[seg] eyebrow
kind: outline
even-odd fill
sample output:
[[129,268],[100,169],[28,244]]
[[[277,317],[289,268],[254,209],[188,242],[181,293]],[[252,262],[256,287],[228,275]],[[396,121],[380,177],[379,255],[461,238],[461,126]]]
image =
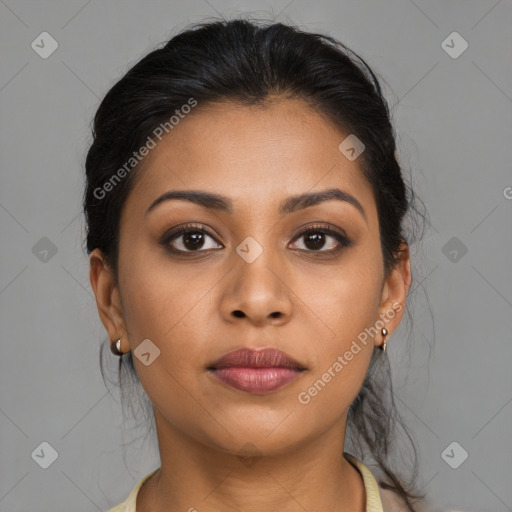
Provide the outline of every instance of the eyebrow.
[[[334,200],[345,202],[354,206],[361,214],[365,220],[367,220],[366,213],[360,202],[354,196],[347,192],[337,188],[333,188],[322,191],[307,193],[290,197],[281,202],[278,212],[282,215],[292,213],[305,208],[317,205],[325,201]],[[177,190],[166,192],[153,201],[147,210],[145,216],[158,205],[170,200],[185,200],[197,204],[206,208],[226,212],[230,214],[233,212],[233,203],[228,197],[200,190]]]

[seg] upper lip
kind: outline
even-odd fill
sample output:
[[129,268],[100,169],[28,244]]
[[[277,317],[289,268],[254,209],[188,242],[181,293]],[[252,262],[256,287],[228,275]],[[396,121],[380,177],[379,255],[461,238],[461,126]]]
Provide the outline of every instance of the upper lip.
[[307,369],[305,367],[283,351],[274,348],[254,349],[245,348],[233,351],[221,357],[209,365],[207,369],[217,369],[225,367],[252,367],[257,368],[278,367],[295,368],[301,370]]

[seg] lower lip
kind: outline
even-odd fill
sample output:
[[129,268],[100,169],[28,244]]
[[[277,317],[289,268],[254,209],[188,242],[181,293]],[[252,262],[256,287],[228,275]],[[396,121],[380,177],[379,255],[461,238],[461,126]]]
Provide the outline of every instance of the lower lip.
[[261,394],[273,391],[280,388],[299,377],[303,372],[293,368],[273,367],[258,368],[250,367],[226,367],[223,368],[211,370],[212,375],[227,384],[237,389],[254,394]]

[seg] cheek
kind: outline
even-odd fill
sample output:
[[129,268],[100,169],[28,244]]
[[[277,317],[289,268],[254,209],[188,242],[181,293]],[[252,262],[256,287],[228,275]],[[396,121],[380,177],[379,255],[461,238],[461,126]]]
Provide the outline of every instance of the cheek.
[[366,259],[359,255],[352,260],[346,260],[346,265],[338,269],[331,279],[323,279],[323,293],[311,291],[309,302],[313,311],[318,311],[324,325],[329,327],[321,330],[325,333],[316,343],[316,359],[317,363],[307,384],[312,387],[303,389],[306,394],[304,401],[310,400],[320,406],[333,408],[333,414],[337,414],[351,403],[358,393],[364,380],[374,348],[374,338],[375,332],[372,328],[378,318],[378,308],[380,301],[380,268],[370,256]]
[[[120,275],[123,295],[123,310],[130,343],[138,376],[144,388],[154,404],[161,409],[165,408],[170,416],[177,410],[182,410],[191,397],[186,391],[200,397],[195,379],[205,368],[205,347],[210,341],[211,329],[208,320],[214,317],[211,291],[219,280],[218,274],[205,272],[184,272],[182,266],[162,262],[163,258],[140,258],[134,253],[126,262],[125,269],[130,263],[134,271]],[[137,356],[143,348],[138,349],[139,344],[146,339],[150,340],[157,357],[147,366]]]
[[[318,423],[331,423],[345,413],[360,391],[368,368],[371,355],[370,351],[364,348],[358,353],[352,355],[350,362],[341,354],[335,358],[315,375],[312,375],[309,381],[305,382],[298,394],[297,399],[299,411],[303,411],[307,418]],[[319,413],[313,413],[313,409],[317,409]]]
[[123,310],[130,339],[135,345],[147,337],[160,347],[172,347],[173,341],[179,338],[179,332],[187,322],[210,306],[208,291],[215,286],[219,276],[207,272],[195,271],[184,271],[184,266],[178,263],[171,264],[170,260],[159,248],[151,250],[139,250],[126,257],[123,268],[132,270],[123,272],[120,263],[120,279],[123,298]]
[[[368,259],[365,265],[364,258],[355,258],[346,265],[339,268],[331,279],[324,279],[323,293],[315,292],[316,300],[315,311],[319,311],[322,319],[329,329],[326,341],[332,339],[326,345],[332,354],[332,349],[341,350],[348,345],[362,333],[376,322],[381,296],[381,273],[374,260]],[[312,293],[308,296],[313,297]]]
[[[303,406],[311,407],[308,418],[313,422],[320,423],[317,415],[323,415],[321,422],[335,421],[347,409],[356,397],[360,390],[367,372],[374,347],[372,327],[378,317],[377,300],[379,293],[374,280],[362,281],[358,278],[337,279],[327,295],[330,300],[318,301],[322,307],[324,324],[329,327],[328,334],[316,339],[316,363],[311,374],[300,390],[302,394],[298,396],[298,402]],[[311,413],[316,407],[318,414]]]
[[[187,409],[191,416],[200,415],[201,411],[190,405],[192,396],[199,396],[194,368],[199,367],[204,359],[203,346],[200,344],[209,338],[204,322],[198,320],[198,315],[208,314],[203,310],[210,306],[209,297],[205,292],[217,282],[204,275],[190,275],[168,265],[165,267],[148,262],[133,266],[134,271],[120,276],[125,321],[136,370],[142,385],[154,405],[173,423],[200,422],[196,417],[194,421],[182,412]],[[143,358],[139,358],[143,346],[148,348],[150,363],[146,364]],[[151,340],[149,344],[139,346],[144,340]]]

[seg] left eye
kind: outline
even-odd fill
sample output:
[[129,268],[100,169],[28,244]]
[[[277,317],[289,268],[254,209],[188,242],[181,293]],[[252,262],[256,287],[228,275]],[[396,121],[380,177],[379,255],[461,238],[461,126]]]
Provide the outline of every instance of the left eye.
[[[305,247],[296,247],[300,250],[305,250],[309,252],[335,252],[340,249],[340,246],[349,246],[349,241],[344,236],[328,228],[310,228],[299,235],[295,240],[305,239],[302,245]],[[330,243],[327,243],[329,240],[330,238]]]

